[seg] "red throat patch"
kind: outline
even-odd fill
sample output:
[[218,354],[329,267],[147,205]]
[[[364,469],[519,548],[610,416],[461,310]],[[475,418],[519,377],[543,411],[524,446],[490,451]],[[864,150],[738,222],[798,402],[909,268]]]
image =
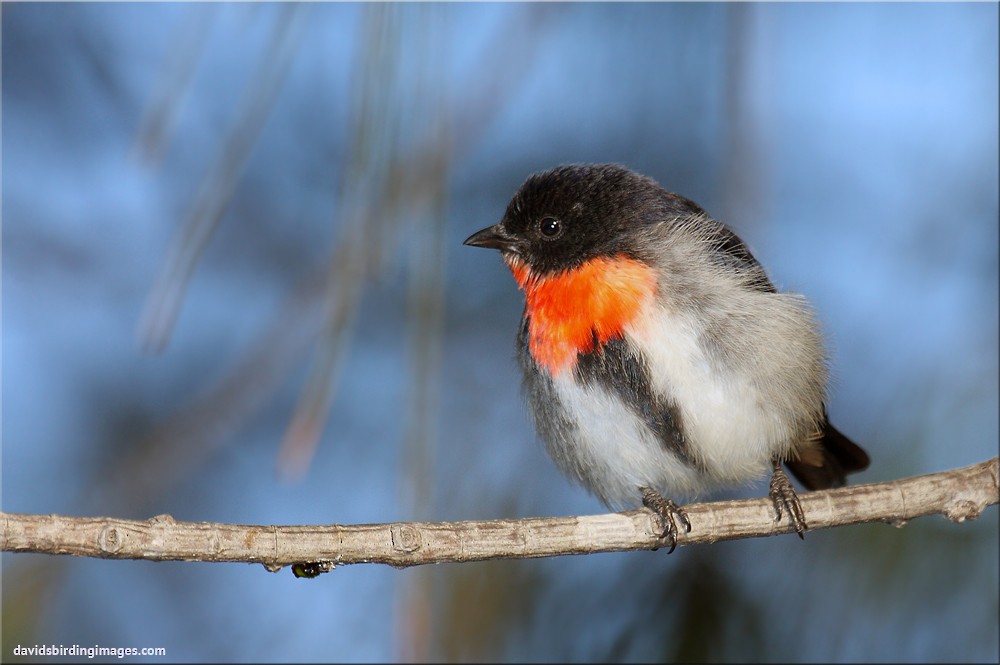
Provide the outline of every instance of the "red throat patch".
[[579,353],[587,353],[613,339],[621,336],[626,325],[636,317],[645,303],[652,298],[656,287],[656,278],[653,269],[639,261],[622,256],[592,259],[574,269],[547,276],[538,276],[518,257],[509,255],[504,258],[526,297],[526,314],[530,317],[529,348],[535,362],[554,376],[573,369]]

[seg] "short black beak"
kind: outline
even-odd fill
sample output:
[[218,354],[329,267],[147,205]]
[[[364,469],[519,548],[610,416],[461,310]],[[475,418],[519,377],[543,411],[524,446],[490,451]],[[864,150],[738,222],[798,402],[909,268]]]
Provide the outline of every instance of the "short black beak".
[[509,234],[503,226],[501,222],[495,225],[481,230],[473,234],[465,240],[463,244],[473,246],[501,250],[499,251],[517,253],[517,238]]

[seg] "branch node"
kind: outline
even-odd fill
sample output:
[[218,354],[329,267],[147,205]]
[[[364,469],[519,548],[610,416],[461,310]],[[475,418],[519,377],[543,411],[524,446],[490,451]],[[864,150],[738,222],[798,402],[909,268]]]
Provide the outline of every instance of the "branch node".
[[120,531],[114,525],[106,525],[101,531],[98,538],[98,543],[102,552],[113,554],[122,549],[124,538]]
[[154,526],[161,524],[167,524],[165,525],[175,524],[176,520],[172,516],[168,514],[161,514],[153,517],[149,520],[150,524]]
[[394,549],[398,551],[410,553],[417,551],[421,546],[421,539],[419,530],[411,525],[407,524],[394,524],[391,529],[391,536]]
[[213,531],[210,535],[208,540],[208,544],[209,550],[213,555],[219,555],[222,550],[222,543],[218,533],[218,531]]
[[986,506],[971,500],[959,500],[949,504],[944,513],[947,518],[952,521],[958,523],[978,518]]

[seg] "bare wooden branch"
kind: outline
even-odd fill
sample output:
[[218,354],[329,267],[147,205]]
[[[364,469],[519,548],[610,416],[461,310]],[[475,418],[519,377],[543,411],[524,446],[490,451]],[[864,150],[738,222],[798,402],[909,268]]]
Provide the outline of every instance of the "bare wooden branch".
[[[309,577],[342,564],[381,563],[399,567],[434,563],[656,549],[660,544],[655,535],[656,525],[651,513],[644,509],[618,513],[573,517],[515,519],[445,523],[421,522],[356,525],[288,526],[257,526],[180,522],[164,514],[145,521],[3,513],[2,551],[43,553],[105,558],[260,563],[273,572],[287,565],[300,564],[292,569]],[[939,513],[956,522],[977,518],[987,506],[998,504],[998,458],[990,460],[960,469],[894,481],[800,494],[800,499],[810,530],[870,522],[887,522],[898,526],[913,518]],[[775,524],[773,507],[767,498],[686,505],[692,528],[678,537],[678,546],[787,533],[792,529],[786,520]]]

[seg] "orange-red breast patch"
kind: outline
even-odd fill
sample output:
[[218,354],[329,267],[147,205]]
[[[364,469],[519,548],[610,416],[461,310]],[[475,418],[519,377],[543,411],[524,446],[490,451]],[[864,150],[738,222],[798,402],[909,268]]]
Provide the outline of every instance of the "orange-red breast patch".
[[624,256],[591,259],[575,269],[544,276],[533,273],[525,263],[515,256],[507,256],[506,260],[518,284],[525,293],[529,323],[529,347],[534,360],[553,376],[574,368],[578,354],[592,351],[596,347],[622,335],[624,327],[637,316],[643,304],[653,296],[656,286],[656,278],[653,269],[641,262]]

